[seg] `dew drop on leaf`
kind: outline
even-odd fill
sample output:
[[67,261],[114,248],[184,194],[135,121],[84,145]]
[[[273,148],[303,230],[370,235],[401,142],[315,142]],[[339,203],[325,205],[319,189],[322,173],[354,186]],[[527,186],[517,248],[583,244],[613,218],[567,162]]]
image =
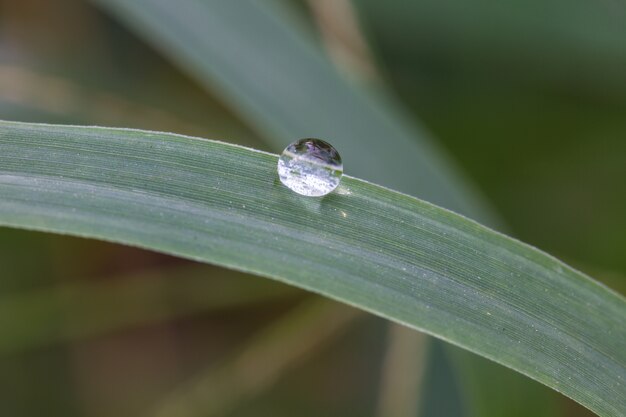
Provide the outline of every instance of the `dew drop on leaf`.
[[296,193],[307,196],[322,196],[331,192],[339,185],[343,172],[343,165],[340,155],[334,147],[323,140],[311,138],[305,138],[292,143],[285,148],[278,161],[278,172],[281,182]]

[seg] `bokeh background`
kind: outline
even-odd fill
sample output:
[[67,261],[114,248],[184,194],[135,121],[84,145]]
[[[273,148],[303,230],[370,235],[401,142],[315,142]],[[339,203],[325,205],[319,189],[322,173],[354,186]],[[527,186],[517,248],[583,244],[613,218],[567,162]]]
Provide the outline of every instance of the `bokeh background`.
[[[95,241],[0,228],[0,414],[8,416],[380,416],[591,416],[589,411],[549,389],[490,362],[372,316],[268,280],[136,249]],[[312,40],[347,82],[363,90],[384,92],[393,101],[392,110],[424,127],[497,212],[507,233],[545,250],[624,294],[626,285],[626,5],[618,1],[534,0],[501,2],[452,0],[382,1],[287,0],[274,2],[298,32]],[[107,1],[67,0],[0,0],[0,118],[10,120],[130,127],[176,132],[228,141],[277,152],[264,130],[247,119],[218,84],[213,89],[201,84],[179,63],[102,6]],[[342,151],[350,174],[350,150]]]

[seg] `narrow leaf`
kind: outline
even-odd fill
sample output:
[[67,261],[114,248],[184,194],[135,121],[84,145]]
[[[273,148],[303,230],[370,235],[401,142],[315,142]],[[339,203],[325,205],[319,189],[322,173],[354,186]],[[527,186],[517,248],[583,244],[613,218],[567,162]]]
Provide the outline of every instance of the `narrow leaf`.
[[225,266],[280,280],[327,296],[424,331],[517,370],[569,396],[603,416],[625,414],[626,344],[626,303],[622,297],[544,253],[465,218],[412,197],[347,176],[339,190],[323,199],[301,197],[282,186],[276,177],[277,156],[228,144],[163,133],[128,130],[0,122],[0,224],[104,239]]
[[295,23],[287,8],[274,1],[258,2],[247,0],[234,1],[158,0],[91,0],[111,12],[211,91],[219,94],[238,112],[262,133],[275,150],[280,150],[296,138],[312,136],[330,140],[342,152],[354,152],[349,165],[352,173],[407,193],[424,195],[431,201],[483,221],[494,223],[498,221],[468,182],[464,180],[424,130],[403,116],[396,103],[381,91],[371,95],[346,81]]

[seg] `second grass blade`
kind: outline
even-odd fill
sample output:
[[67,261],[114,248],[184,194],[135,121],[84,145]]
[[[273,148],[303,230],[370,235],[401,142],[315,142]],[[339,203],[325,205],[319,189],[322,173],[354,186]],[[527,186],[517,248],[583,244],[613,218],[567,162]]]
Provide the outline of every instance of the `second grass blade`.
[[238,112],[261,132],[274,149],[280,150],[295,139],[311,136],[330,140],[341,153],[353,153],[346,165],[353,174],[413,195],[419,195],[435,203],[485,222],[496,223],[484,202],[475,197],[468,181],[463,180],[454,167],[423,131],[403,117],[392,101],[381,94],[374,98],[344,80],[311,41],[298,30],[287,10],[271,1],[261,2],[246,0],[232,2],[185,0],[174,2],[167,0],[91,0],[111,12],[209,89],[219,94]]

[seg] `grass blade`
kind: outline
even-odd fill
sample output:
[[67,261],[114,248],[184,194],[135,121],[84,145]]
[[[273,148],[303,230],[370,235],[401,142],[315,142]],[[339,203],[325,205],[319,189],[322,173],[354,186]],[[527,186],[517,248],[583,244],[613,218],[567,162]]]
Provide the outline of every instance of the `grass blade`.
[[380,92],[374,97],[346,82],[332,65],[294,23],[288,11],[273,2],[257,2],[246,0],[234,2],[183,0],[175,3],[167,0],[92,0],[108,10],[212,91],[220,93],[231,106],[260,131],[276,150],[280,150],[297,138],[310,136],[329,139],[342,153],[352,152],[353,157],[349,162],[350,172],[366,179],[415,195],[420,195],[435,203],[485,222],[495,222],[485,203],[475,196],[475,191],[461,176],[423,130],[403,117],[394,102]]
[[[427,346],[430,339],[421,333],[396,324],[389,324],[388,329],[388,346],[386,351],[381,376],[380,393],[376,416],[381,417],[404,416],[417,416],[420,407]],[[448,397],[451,390],[446,390]]]
[[128,244],[247,271],[289,283],[344,302],[436,336],[512,368],[562,392],[601,415],[610,416],[626,413],[626,397],[623,386],[626,375],[626,336],[623,325],[626,320],[626,304],[622,297],[546,254],[453,213],[408,196],[347,176],[339,191],[321,199],[302,198],[279,184],[276,174],[276,156],[228,144],[163,133],[128,130],[0,122],[0,224],[96,238]]

